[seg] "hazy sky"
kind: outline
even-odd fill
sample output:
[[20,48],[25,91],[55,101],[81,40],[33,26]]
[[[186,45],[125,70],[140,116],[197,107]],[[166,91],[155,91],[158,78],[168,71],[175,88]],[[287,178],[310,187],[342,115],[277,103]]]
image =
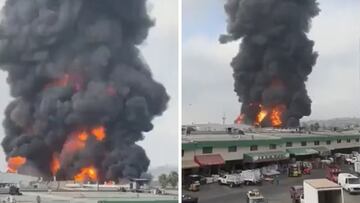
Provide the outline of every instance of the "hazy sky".
[[[178,160],[178,141],[177,137],[178,127],[178,96],[177,88],[178,78],[177,70],[178,60],[177,62],[178,48],[177,44],[178,42],[178,0],[149,0],[149,10],[152,16],[156,21],[156,26],[151,29],[150,34],[146,42],[140,47],[144,56],[151,68],[155,79],[160,82],[166,87],[167,91],[171,98],[168,109],[162,116],[154,119],[154,130],[146,134],[145,140],[140,143],[145,149],[151,161],[150,167],[155,167],[165,165],[177,166]],[[4,111],[7,105],[11,100],[9,93],[9,88],[6,82],[7,73],[0,71],[0,88],[2,92],[0,100],[0,112]],[[3,171],[6,167],[5,157],[1,147],[0,156],[0,170]],[[4,137],[3,128],[0,132],[0,140]],[[3,113],[0,113],[0,121],[4,118]],[[0,5],[3,6],[4,0],[0,0]]]
[[[232,69],[229,64],[238,51],[239,41],[223,45],[218,43],[218,35],[225,33],[226,19],[223,7],[225,0],[183,0],[183,63],[183,104],[183,123],[187,124],[192,123],[222,122],[221,118],[225,113],[228,123],[232,122],[239,113],[240,105],[233,89]],[[313,19],[312,27],[309,38],[315,41],[315,49],[319,54],[317,63],[309,77],[307,84],[308,93],[312,100],[312,115],[303,119],[324,119],[338,117],[360,117],[360,88],[359,75],[360,17],[360,0],[319,0],[321,11],[320,15]]]

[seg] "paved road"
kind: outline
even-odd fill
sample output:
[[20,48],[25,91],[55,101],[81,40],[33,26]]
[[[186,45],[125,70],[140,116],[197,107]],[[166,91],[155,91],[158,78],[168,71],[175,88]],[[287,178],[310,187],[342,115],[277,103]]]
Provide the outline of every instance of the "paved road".
[[[217,184],[202,185],[199,192],[183,192],[194,196],[199,197],[199,203],[246,203],[246,192],[254,188],[258,188],[269,201],[269,203],[291,203],[289,191],[289,187],[293,185],[302,185],[303,179],[320,178],[325,177],[325,170],[313,170],[312,174],[305,176],[297,178],[290,178],[283,176],[281,176],[279,185],[274,185],[267,182],[262,185],[258,187],[254,186],[243,186],[239,188],[230,188],[226,186],[222,186]],[[360,195],[350,195],[345,191],[345,203],[360,203]]]

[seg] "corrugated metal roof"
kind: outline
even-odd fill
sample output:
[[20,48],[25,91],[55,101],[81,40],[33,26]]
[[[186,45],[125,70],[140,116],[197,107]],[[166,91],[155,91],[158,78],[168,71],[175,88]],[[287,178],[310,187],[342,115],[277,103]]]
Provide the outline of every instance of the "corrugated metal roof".
[[0,182],[7,183],[17,183],[15,184],[22,182],[22,183],[27,182],[36,181],[40,179],[41,178],[37,177],[26,175],[14,173],[8,173],[0,172]]

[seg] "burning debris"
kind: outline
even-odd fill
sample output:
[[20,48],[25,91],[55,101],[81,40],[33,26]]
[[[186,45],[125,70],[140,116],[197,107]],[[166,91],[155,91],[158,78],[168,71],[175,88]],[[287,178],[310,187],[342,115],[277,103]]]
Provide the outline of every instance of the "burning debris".
[[162,114],[169,99],[164,87],[155,81],[137,46],[147,38],[149,28],[154,25],[147,13],[145,0],[120,1],[116,0],[7,0],[3,10],[3,18],[0,27],[0,60],[1,68],[8,72],[8,81],[14,100],[6,108],[4,124],[6,135],[2,143],[8,162],[8,171],[48,177],[55,176],[59,179],[74,179],[78,181],[93,180],[116,181],[120,178],[136,178],[146,171],[150,163],[143,149],[135,143],[143,138],[143,132],[151,131],[153,127],[151,122],[154,117]]
[[313,50],[314,42],[308,39],[306,33],[309,31],[311,18],[315,17],[319,12],[318,3],[314,0],[228,0],[225,6],[225,10],[228,15],[228,25],[227,30],[229,34],[220,36],[220,42],[225,43],[242,38],[239,54],[233,60],[231,64],[234,72],[233,75],[235,82],[234,86],[240,102],[242,103],[241,114],[235,121],[260,126],[287,127],[295,127],[299,126],[299,120],[304,116],[310,115],[311,111],[311,101],[306,91],[305,82],[312,69],[316,62],[317,54]]

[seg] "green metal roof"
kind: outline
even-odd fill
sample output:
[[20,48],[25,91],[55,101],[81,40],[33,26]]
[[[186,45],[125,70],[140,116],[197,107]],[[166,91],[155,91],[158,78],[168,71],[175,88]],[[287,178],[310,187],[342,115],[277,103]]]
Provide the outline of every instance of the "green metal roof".
[[331,155],[331,151],[326,147],[324,146],[318,146],[320,147],[315,147],[311,148],[315,150],[318,151],[319,154],[323,156]]
[[234,140],[228,141],[230,140],[222,141],[201,141],[189,143],[182,143],[182,149],[185,150],[189,150],[200,149],[204,147],[224,148],[231,146],[245,147],[249,147],[253,145],[264,146],[268,145],[273,144],[279,145],[285,143],[280,139],[257,139],[253,140]]
[[293,141],[297,142],[306,141],[326,141],[330,140],[331,141],[340,139],[344,140],[349,139],[353,139],[360,138],[360,135],[338,135],[340,136],[334,135],[321,135],[317,136],[307,136],[287,137],[283,137],[282,140],[284,140],[286,142]]
[[286,149],[286,151],[290,154],[297,156],[307,155],[318,154],[319,154],[319,152],[312,148],[289,148],[291,149]]
[[287,142],[300,142],[307,141],[305,142],[318,141],[328,141],[328,140],[332,141],[340,139],[342,140],[351,139],[359,139],[360,135],[330,135],[308,136],[304,136],[290,137],[282,137],[278,139],[265,139],[243,140],[227,140],[205,141],[196,141],[188,143],[182,143],[182,149],[186,151],[198,149],[202,149],[203,147],[226,148],[230,146],[247,147],[254,145],[263,146],[267,146],[271,144],[275,144],[279,146]]
[[280,160],[284,160],[289,158],[289,153],[281,151],[273,151],[271,152],[265,152],[245,153],[244,156],[244,162],[263,162]]

